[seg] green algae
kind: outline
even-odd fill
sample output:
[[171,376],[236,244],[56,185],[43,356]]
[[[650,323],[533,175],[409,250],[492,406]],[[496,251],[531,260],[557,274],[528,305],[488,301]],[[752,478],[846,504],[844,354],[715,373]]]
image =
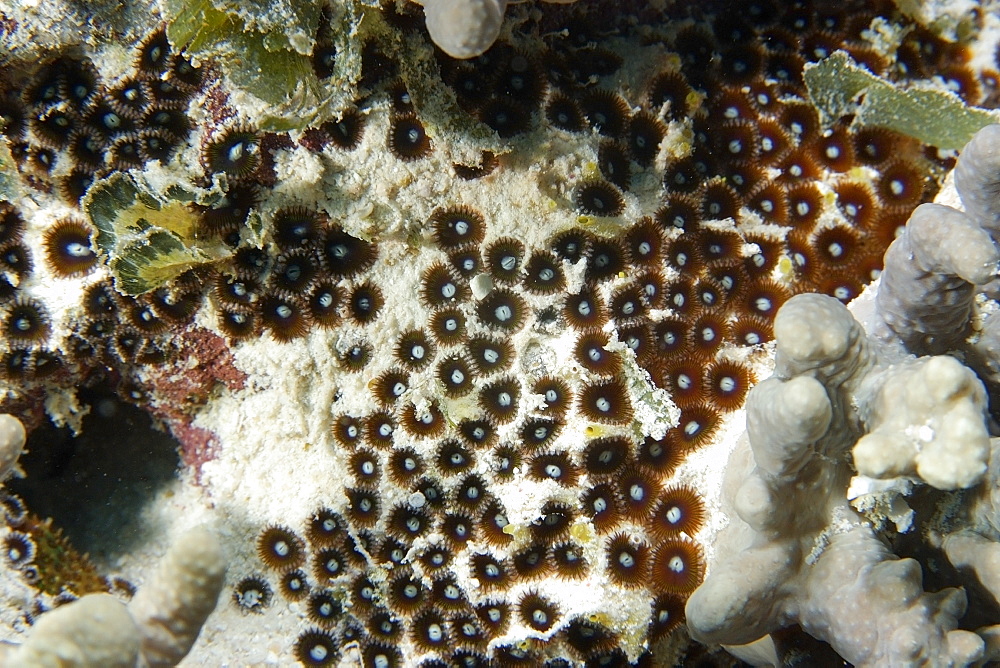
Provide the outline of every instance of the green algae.
[[15,163],[6,142],[0,142],[0,200],[13,200],[17,198],[20,189],[19,184],[20,182]]
[[234,84],[273,107],[273,111],[259,122],[262,129],[280,131],[305,127],[311,123],[326,96],[312,68],[311,57],[320,18],[320,4],[313,0],[288,0],[275,4],[271,12],[271,20],[249,25],[239,6],[205,0],[163,0],[161,7],[167,23],[167,35],[172,45],[194,57],[215,58]]
[[174,186],[163,195],[138,182],[126,173],[117,173],[92,185],[83,206],[97,228],[96,245],[106,257],[118,291],[135,296],[154,290],[193,268],[228,257],[231,251],[222,244],[199,236],[198,215],[188,205],[195,200],[195,194]]
[[876,76],[858,65],[845,52],[839,51],[817,63],[805,65],[804,76],[810,98],[828,123],[849,114],[855,115],[851,127],[876,126],[889,128],[941,149],[961,149],[981,127],[999,122],[996,114],[967,105],[954,93],[933,88],[907,87],[894,84]]
[[355,0],[335,4],[326,19],[331,23],[327,38],[336,51],[332,74],[320,81],[313,70],[311,56],[321,24],[320,3],[310,0],[271,0],[264,9],[247,12],[240,4],[226,0],[161,0],[161,5],[171,45],[195,58],[214,58],[233,85],[270,105],[256,123],[259,129],[278,132],[303,129],[337,116],[338,112],[353,105],[361,78],[362,51],[366,43],[377,41],[387,57],[397,61],[402,81],[417,102],[430,135],[462,136],[464,157],[470,159],[485,150],[503,154],[508,146],[489,128],[461,110],[452,91],[442,83],[432,49],[418,37],[405,36],[386,21],[376,0]]

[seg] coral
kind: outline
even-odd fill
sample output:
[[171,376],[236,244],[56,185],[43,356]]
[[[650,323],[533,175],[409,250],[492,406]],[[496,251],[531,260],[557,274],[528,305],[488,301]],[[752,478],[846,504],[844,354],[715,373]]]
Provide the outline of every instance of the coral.
[[994,191],[996,180],[996,168],[1000,159],[1000,128],[996,124],[985,127],[972,138],[962,151],[962,161],[956,165],[954,178],[955,187],[966,215],[980,227],[987,231],[995,239],[1000,227],[1000,213]]
[[463,0],[459,2],[447,2],[440,0],[423,0],[423,4],[428,33],[436,45],[449,55],[456,58],[473,58],[485,52],[496,40],[500,32],[507,0]]
[[854,464],[860,474],[876,478],[914,476],[939,489],[969,488],[979,482],[985,474],[990,452],[989,437],[985,422],[987,399],[985,389],[972,371],[950,356],[924,358],[909,364],[898,364],[878,378],[877,399],[870,401],[863,417],[868,431],[855,445],[853,451]]
[[[415,0],[423,4],[427,30],[433,42],[443,51],[453,58],[466,59],[481,55],[492,46],[500,34],[505,10],[509,0]],[[545,0],[549,2],[563,4],[575,2],[577,0]]]
[[[20,646],[3,645],[0,656],[6,665],[115,666],[173,666],[183,659],[197,638],[208,615],[214,610],[225,576],[227,561],[217,538],[206,526],[187,531],[175,542],[160,563],[158,572],[136,594],[133,586],[122,578],[104,579],[85,555],[80,555],[51,520],[41,521],[25,511],[19,498],[2,489],[6,523],[17,530],[8,530],[4,538],[5,563],[20,573],[26,582],[48,595],[59,610],[44,615]],[[25,442],[23,425],[13,416],[2,415],[0,421],[6,432],[8,451],[20,453]],[[113,592],[133,599],[127,605],[110,594],[96,592]],[[16,468],[16,458],[7,469],[7,473]]]
[[[769,539],[808,553],[836,510],[859,532],[829,533],[831,561],[817,561],[803,625],[857,659],[841,610],[823,598],[844,574],[837,556],[856,549],[890,579],[873,605],[887,621],[935,627],[943,644],[962,611],[954,594],[897,610],[885,590],[915,585],[910,564],[898,578],[848,501],[816,490],[846,490],[851,449],[861,437],[894,448],[887,462],[856,446],[857,465],[870,474],[936,485],[940,495],[987,479],[982,387],[963,369],[940,359],[905,364],[881,351],[837,310],[881,270],[883,252],[915,206],[934,197],[954,157],[904,123],[890,130],[820,115],[808,81],[843,46],[855,61],[845,77],[870,92],[952,88],[949,111],[986,99],[975,79],[983,63],[960,61],[961,47],[908,23],[889,3],[850,2],[836,9],[758,2],[738,17],[719,3],[444,3],[274,0],[253,10],[225,0],[128,1],[112,20],[71,32],[46,12],[12,7],[0,25],[15,47],[0,76],[4,202],[0,203],[0,408],[20,417],[44,461],[87,457],[76,441],[46,442],[37,426],[46,416],[76,432],[106,408],[82,397],[107,392],[151,415],[178,442],[177,477],[126,505],[76,483],[69,467],[25,466],[26,479],[80,505],[116,510],[89,546],[97,590],[107,569],[144,583],[130,605],[148,662],[236,663],[412,665],[669,663],[727,658],[689,640],[683,604],[725,550],[717,489],[750,387],[767,372],[769,341],[777,334],[779,369],[802,402],[818,397],[806,377],[834,394],[824,452],[810,459],[793,438],[773,453],[759,439],[785,398],[767,381],[751,395],[751,444],[766,475],[746,479],[798,494],[797,503],[747,503],[742,509]],[[957,252],[976,239],[971,228],[939,236],[915,223],[892,252],[921,251],[916,277],[890,266],[897,310],[884,309],[887,350],[919,322],[977,332],[975,282]],[[0,586],[0,631],[15,641],[52,606],[84,593],[48,567],[38,582],[24,575],[41,557],[26,528],[76,525],[67,513],[42,523],[30,513],[42,500],[5,496],[7,567],[22,574]],[[216,525],[230,570],[200,540],[177,541],[166,561],[178,591],[151,575],[152,563],[184,528],[203,519]],[[967,310],[917,312],[913,279],[923,280],[923,295]],[[790,296],[812,290],[832,295],[816,316]],[[796,329],[787,313],[828,319],[831,332]],[[142,518],[140,532],[114,532],[125,505]],[[117,454],[145,453],[147,437],[124,436]],[[790,520],[790,509],[816,497],[828,501]],[[779,576],[813,565],[796,554]],[[952,383],[920,393],[944,369]],[[892,398],[913,391],[909,411]]]
[[[774,375],[749,391],[747,439],[733,452],[727,471],[726,491],[735,520],[716,540],[717,551],[704,584],[688,599],[687,620],[693,638],[741,646],[729,651],[749,657],[763,650],[778,661],[775,631],[793,622],[855,665],[920,664],[968,665],[994,656],[992,635],[983,625],[1000,592],[994,495],[998,455],[987,399],[995,393],[997,354],[990,316],[984,319],[980,310],[993,308],[980,293],[997,275],[997,252],[992,236],[991,200],[984,194],[992,175],[990,159],[1000,125],[979,130],[959,157],[952,200],[966,210],[942,204],[919,205],[886,255],[885,269],[865,302],[856,305],[869,332],[837,301],[817,295],[794,296],[780,310],[774,324],[776,343]],[[954,506],[961,496],[944,497],[926,507],[913,490],[912,482],[943,490],[967,490],[965,504]],[[892,548],[909,544],[904,550],[917,558],[938,549],[949,564],[925,571],[913,557],[897,557]],[[921,526],[921,533],[908,541],[882,542],[889,520],[903,533]],[[970,603],[966,593],[969,572],[993,601]],[[933,593],[922,591],[929,577],[939,589]]]
[[26,441],[26,433],[23,425],[16,417],[2,413],[0,417],[0,482],[18,472],[17,462],[20,457]]
[[978,225],[975,220],[952,208],[936,204],[923,204],[913,212],[901,237],[891,245],[885,256],[886,267],[877,296],[878,314],[888,328],[914,354],[941,353],[956,348],[969,333],[968,328],[977,286],[986,284],[996,276],[1000,257],[987,231]]
[[[775,320],[776,360],[775,374],[751,390],[747,405],[749,452],[738,448],[730,460],[726,481],[737,520],[719,536],[717,557],[704,584],[688,599],[687,617],[692,636],[705,641],[738,645],[750,643],[788,623],[797,623],[807,632],[830,643],[843,658],[858,666],[915,661],[967,664],[983,656],[983,640],[969,632],[955,629],[965,610],[965,597],[958,588],[923,594],[920,567],[913,559],[899,559],[881,543],[868,522],[848,504],[845,493],[851,474],[846,454],[866,441],[856,441],[861,423],[856,405],[879,366],[863,329],[838,301],[821,295],[793,296]],[[868,399],[906,414],[890,380]],[[943,358],[927,358],[926,364],[961,365]],[[974,464],[982,460],[982,451],[971,455]],[[981,442],[986,437],[980,418]],[[977,480],[961,478],[969,486]]]
[[9,665],[60,666],[83,668],[97,665],[121,668],[131,668],[138,665],[140,654],[140,637],[134,621],[123,603],[109,594],[91,594],[47,614],[36,624],[29,639],[18,648],[7,651],[3,658]]
[[203,624],[215,607],[224,583],[227,561],[218,540],[210,528],[198,527],[185,533],[173,544],[158,566],[158,570],[151,580],[143,585],[128,606],[129,613],[135,621],[140,635],[142,655],[149,666],[174,666],[187,654],[197,638]]
[[109,666],[173,666],[183,659],[196,639],[207,616],[213,610],[222,587],[226,566],[218,541],[209,529],[200,526],[182,535],[161,562],[158,574],[141,588],[138,595],[127,606],[110,594],[90,594],[63,606],[43,617],[20,646],[10,650],[3,657],[10,665]]

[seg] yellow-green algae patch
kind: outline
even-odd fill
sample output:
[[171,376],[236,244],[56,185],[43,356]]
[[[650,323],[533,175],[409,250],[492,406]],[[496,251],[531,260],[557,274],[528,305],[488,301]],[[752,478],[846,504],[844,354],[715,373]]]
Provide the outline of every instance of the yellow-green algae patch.
[[23,530],[30,536],[35,548],[32,565],[37,575],[36,587],[44,593],[55,596],[67,592],[80,596],[89,593],[104,592],[108,590],[107,584],[87,555],[80,554],[72,545],[60,528],[53,526],[51,519],[42,520],[34,515],[28,515]]
[[13,158],[6,143],[0,143],[0,199],[7,200],[13,200],[17,196],[19,189],[19,180]]
[[101,252],[109,258],[108,264],[120,291],[133,296],[154,290],[194,267],[228,257],[230,252],[223,244],[197,236],[198,217],[187,205],[195,196],[176,187],[170,189],[169,197],[164,197],[139,184],[127,173],[117,173],[92,187],[84,206],[97,229],[96,242]]
[[[316,42],[303,36],[316,36],[320,18],[319,4],[311,0],[299,0],[277,3],[274,25],[248,26],[237,5],[201,0],[163,0],[161,7],[167,26],[167,35],[173,47],[197,58],[203,56],[217,59],[232,82],[272,107],[260,121],[261,128],[279,131],[305,127],[313,121],[319,108],[330,98],[312,69],[311,54]],[[349,31],[344,31],[342,43],[336,44],[340,56],[336,60],[334,80],[355,80],[344,69],[359,70],[359,58],[346,58]],[[359,19],[350,4],[342,5],[344,14],[333,18],[345,26],[355,25]]]
[[937,89],[899,86],[878,77],[859,66],[842,50],[814,64],[807,64],[804,69],[804,77],[811,101],[829,121],[854,113],[853,127],[868,126],[886,127],[941,149],[961,149],[979,129],[1000,120],[999,114],[966,105],[955,93]]

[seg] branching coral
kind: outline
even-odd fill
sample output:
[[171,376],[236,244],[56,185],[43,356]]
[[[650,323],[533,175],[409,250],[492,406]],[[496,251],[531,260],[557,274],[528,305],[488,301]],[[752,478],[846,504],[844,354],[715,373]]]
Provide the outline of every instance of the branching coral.
[[[217,537],[209,528],[202,526],[186,532],[176,540],[160,563],[159,569],[128,604],[107,593],[89,593],[74,601],[69,592],[57,610],[43,616],[19,646],[0,645],[0,659],[5,665],[78,667],[111,666],[126,668],[142,666],[173,666],[184,658],[197,638],[207,617],[214,609],[224,583],[227,561]],[[30,567],[34,559],[28,534],[9,532],[5,544],[5,559],[20,568]],[[24,443],[24,429],[15,417],[0,414],[4,452],[20,451]],[[6,516],[9,523],[16,498],[4,494]],[[28,541],[22,545],[9,539],[20,536]],[[56,546],[65,552],[65,546]]]
[[199,527],[184,534],[174,543],[159,565],[159,570],[151,580],[140,588],[138,593],[128,605],[128,610],[139,631],[142,655],[149,666],[175,666],[188,652],[197,638],[203,624],[215,607],[224,583],[227,560],[220,543],[209,527]]
[[891,338],[898,337],[907,350],[915,354],[929,354],[946,352],[959,346],[969,333],[970,319],[977,286],[985,285],[996,276],[999,254],[986,230],[973,219],[952,208],[936,204],[923,204],[914,211],[901,238],[892,245],[886,255],[887,269],[879,287],[877,298],[878,315],[894,336],[883,334]]
[[226,562],[217,539],[209,529],[202,527],[187,532],[174,545],[161,562],[159,573],[141,588],[139,593],[128,606],[109,594],[89,594],[43,617],[20,647],[11,650],[3,657],[10,665],[45,666],[53,665],[83,668],[94,666],[174,666],[188,653],[209,613],[214,609],[223,584]]
[[[732,457],[726,478],[737,520],[719,536],[717,558],[704,585],[696,591],[687,604],[688,624],[693,636],[708,642],[746,644],[791,623],[830,643],[841,656],[857,666],[919,662],[967,664],[983,655],[982,639],[955,628],[965,609],[965,596],[956,588],[933,594],[922,593],[920,567],[914,560],[899,559],[881,543],[868,522],[848,504],[845,493],[851,474],[847,457],[864,423],[856,408],[858,402],[887,402],[900,411],[892,382],[882,386],[867,400],[866,376],[879,373],[879,364],[861,327],[841,304],[828,297],[805,295],[792,298],[780,311],[775,325],[777,342],[775,375],[751,390],[748,402],[748,438],[752,456],[740,448]],[[942,358],[930,358],[927,364],[962,366]],[[973,399],[970,408],[982,415],[981,386],[978,407]],[[973,435],[973,443],[986,439],[980,418],[980,434]],[[977,453],[958,453],[977,462]]]
[[9,650],[0,657],[11,665],[54,666],[85,668],[98,665],[119,668],[132,668],[139,665],[140,647],[140,635],[124,604],[109,594],[91,594],[45,615],[34,628],[30,639],[17,649]]
[[985,390],[973,372],[953,358],[944,356],[923,358],[914,362],[897,364],[877,378],[877,400],[869,401],[862,413],[867,432],[853,448],[854,463],[859,473],[875,478],[914,476],[939,489],[959,489],[972,487],[982,479],[986,471],[990,448],[985,421],[987,400]]
[[[896,557],[875,530],[885,518],[863,501],[861,514],[847,502],[847,483],[858,473],[851,486],[896,504],[909,487],[897,483],[903,477],[943,490],[968,489],[972,502],[942,515],[917,517],[930,543],[920,550],[941,549],[955,571],[934,581],[961,585],[967,568],[996,600],[998,554],[993,498],[997,472],[996,445],[990,441],[986,388],[972,370],[950,355],[911,357],[929,352],[967,354],[971,364],[984,369],[983,378],[995,389],[996,350],[989,325],[974,327],[978,308],[975,293],[996,276],[998,254],[990,235],[994,203],[984,194],[1000,125],[979,131],[960,157],[956,171],[956,192],[969,211],[929,203],[916,208],[901,236],[890,246],[867,333],[845,308],[826,297],[805,295],[792,298],[777,315],[775,374],[749,392],[747,441],[734,452],[726,476],[735,522],[719,536],[717,555],[705,584],[688,600],[688,622],[693,636],[707,641],[743,645],[795,622],[813,636],[827,641],[843,658],[856,665],[971,664],[992,655],[989,631],[964,630],[968,602],[962,589],[948,586],[935,593],[923,593],[923,574],[917,560]],[[983,611],[975,610],[969,619],[981,624]]]
[[[128,604],[107,593],[89,593],[76,600],[74,593],[64,588],[58,610],[43,616],[21,645],[0,645],[0,662],[14,666],[60,666],[84,668],[92,666],[173,666],[186,656],[197,638],[207,617],[214,609],[224,582],[227,559],[215,534],[205,526],[184,533],[171,545],[158,570]],[[38,548],[47,554],[36,554],[30,519],[14,517],[19,500],[0,488],[7,522],[26,531],[7,531],[4,543],[4,559],[26,575],[33,570],[35,579],[52,577],[36,565],[44,559],[69,561],[73,550],[65,541],[38,542]],[[24,428],[16,417],[0,414],[0,453],[4,454],[5,475],[15,468],[25,442]],[[130,585],[126,585],[125,596],[134,593]]]

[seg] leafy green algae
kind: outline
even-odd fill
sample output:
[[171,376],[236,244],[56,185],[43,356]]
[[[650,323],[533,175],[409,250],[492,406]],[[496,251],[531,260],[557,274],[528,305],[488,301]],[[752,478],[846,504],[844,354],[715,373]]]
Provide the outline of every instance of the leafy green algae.
[[317,33],[320,17],[320,4],[314,0],[284,0],[272,8],[272,21],[249,26],[238,5],[229,6],[209,0],[162,0],[161,7],[167,23],[167,35],[173,46],[195,56],[216,57],[233,83],[275,108],[275,113],[261,121],[261,128],[278,131],[306,127],[324,98],[320,83],[312,69],[310,54],[314,46],[313,36]]
[[84,207],[97,228],[96,242],[101,252],[109,258],[108,263],[118,290],[133,296],[154,290],[194,267],[229,257],[230,252],[222,243],[198,237],[198,215],[187,205],[194,200],[194,195],[175,188],[163,196],[138,183],[128,173],[117,173],[91,186]]
[[12,200],[17,197],[19,189],[19,179],[14,161],[6,142],[0,142],[0,201],[5,200]]
[[889,128],[941,149],[960,149],[984,126],[998,122],[998,116],[985,110],[967,106],[956,94],[936,89],[899,86],[878,77],[859,66],[845,52],[839,51],[817,63],[805,65],[804,76],[810,98],[829,121],[853,113],[854,117],[853,126],[879,126]]

